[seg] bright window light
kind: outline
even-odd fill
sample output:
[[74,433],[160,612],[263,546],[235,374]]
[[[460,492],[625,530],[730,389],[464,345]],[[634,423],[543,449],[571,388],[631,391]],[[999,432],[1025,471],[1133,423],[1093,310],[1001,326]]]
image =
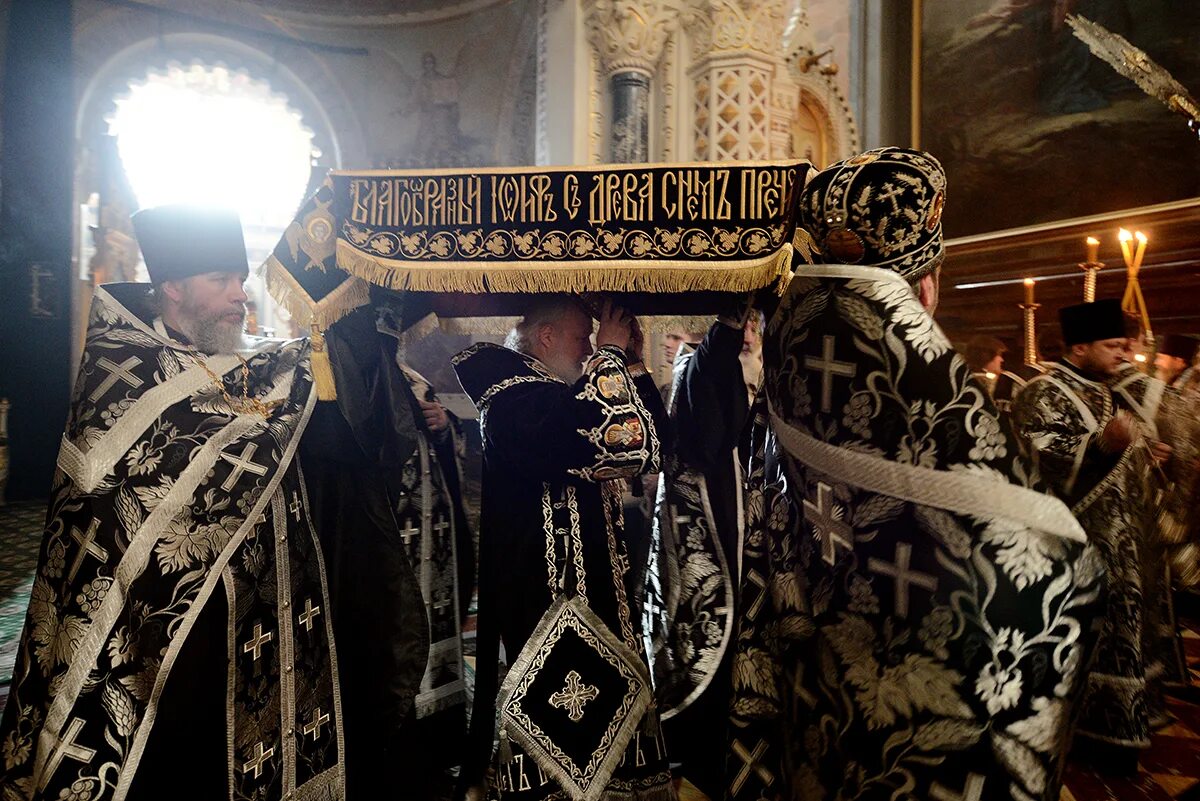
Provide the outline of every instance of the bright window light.
[[151,72],[145,80],[131,84],[128,94],[117,99],[109,130],[117,139],[118,151],[140,208],[175,203],[229,206],[238,209],[245,228],[285,229],[304,197],[314,160],[313,133],[303,125],[300,113],[288,107],[285,97],[271,92],[268,84],[222,66],[170,64],[164,72]]

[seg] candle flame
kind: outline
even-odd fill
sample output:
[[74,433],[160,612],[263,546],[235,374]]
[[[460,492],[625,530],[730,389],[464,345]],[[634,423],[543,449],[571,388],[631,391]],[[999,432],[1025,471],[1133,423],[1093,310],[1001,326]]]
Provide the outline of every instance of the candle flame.
[[1133,238],[1131,233],[1127,229],[1121,228],[1118,235],[1121,242],[1128,242]]
[[1143,363],[1147,361],[1146,355],[1139,353],[1134,356],[1135,361]]
[[1086,238],[1086,243],[1089,245],[1099,245],[1100,241],[1096,238],[1090,236]]
[[1148,240],[1147,236],[1141,231],[1137,231],[1134,235],[1140,244],[1145,244]]
[[1033,278],[1027,278],[1025,279],[1024,280],[1024,285],[1027,286],[1033,286],[1035,282]]

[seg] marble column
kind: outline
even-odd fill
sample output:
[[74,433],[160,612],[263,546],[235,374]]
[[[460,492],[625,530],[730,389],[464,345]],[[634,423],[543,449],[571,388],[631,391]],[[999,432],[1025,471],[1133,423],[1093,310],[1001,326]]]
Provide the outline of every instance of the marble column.
[[612,102],[609,159],[615,163],[631,163],[644,162],[649,159],[649,113],[650,79],[648,75],[639,71],[630,70],[615,73],[610,78],[609,86]]

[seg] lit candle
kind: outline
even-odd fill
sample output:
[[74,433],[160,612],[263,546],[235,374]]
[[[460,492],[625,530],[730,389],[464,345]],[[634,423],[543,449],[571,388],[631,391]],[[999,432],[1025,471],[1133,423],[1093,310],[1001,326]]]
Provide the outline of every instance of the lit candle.
[[1118,237],[1124,260],[1127,267],[1131,267],[1133,262],[1133,257],[1130,245],[1132,238],[1132,234],[1127,230],[1121,227]]
[[1032,306],[1034,303],[1034,287],[1035,281],[1031,278],[1024,279],[1025,293],[1025,304]]
[[1147,245],[1148,239],[1144,233],[1139,231],[1134,234],[1138,242],[1136,253],[1134,257],[1133,269],[1136,271],[1140,269],[1144,255],[1145,250]]
[[1097,238],[1090,236],[1086,238],[1087,256],[1086,261],[1089,263],[1093,263],[1097,262],[1100,242]]

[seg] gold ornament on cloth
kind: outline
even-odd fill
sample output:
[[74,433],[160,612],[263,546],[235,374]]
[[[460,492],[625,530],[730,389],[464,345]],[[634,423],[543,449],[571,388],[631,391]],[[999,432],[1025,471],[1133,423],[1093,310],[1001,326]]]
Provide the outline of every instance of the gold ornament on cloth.
[[189,351],[189,355],[205,372],[213,381],[218,390],[232,410],[237,414],[253,414],[261,416],[265,419],[269,418],[274,409],[283,404],[283,399],[265,402],[251,396],[249,389],[249,366],[246,360],[238,354],[242,369],[242,395],[238,397],[233,396],[225,387],[223,378],[210,368],[198,351]]

